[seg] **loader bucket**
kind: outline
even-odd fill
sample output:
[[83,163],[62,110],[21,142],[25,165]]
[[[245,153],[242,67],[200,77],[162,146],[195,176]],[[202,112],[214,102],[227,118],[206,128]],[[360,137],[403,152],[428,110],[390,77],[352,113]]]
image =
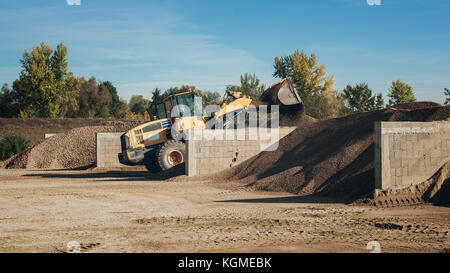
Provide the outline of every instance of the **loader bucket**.
[[[261,105],[279,105],[279,109],[280,117],[279,124],[282,126],[293,126],[297,124],[297,123],[305,113],[305,109],[300,97],[291,82],[290,78],[286,78],[274,84],[270,87],[264,91],[260,98]],[[268,109],[269,112],[272,111]]]
[[286,78],[274,84],[270,87],[264,91],[260,98],[260,100],[268,104],[268,105],[279,104],[281,108],[281,106],[285,106],[292,105],[301,104],[301,100],[297,92],[291,83],[291,80],[288,78]]

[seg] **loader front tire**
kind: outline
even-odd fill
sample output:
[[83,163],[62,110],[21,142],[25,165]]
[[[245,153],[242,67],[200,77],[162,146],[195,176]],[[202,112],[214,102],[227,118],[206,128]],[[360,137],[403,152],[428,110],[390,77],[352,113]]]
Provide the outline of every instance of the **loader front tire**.
[[170,140],[161,146],[157,154],[157,158],[158,164],[161,170],[164,171],[184,162],[186,156],[185,145],[183,142],[175,140]]

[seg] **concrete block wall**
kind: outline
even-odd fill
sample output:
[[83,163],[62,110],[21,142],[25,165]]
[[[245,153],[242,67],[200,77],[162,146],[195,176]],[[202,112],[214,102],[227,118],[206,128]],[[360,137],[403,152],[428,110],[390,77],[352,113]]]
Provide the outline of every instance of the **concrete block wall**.
[[97,133],[96,136],[97,165],[98,168],[115,168],[128,167],[120,163],[118,159],[118,155],[121,151],[120,136],[124,133]]
[[[210,139],[197,139],[193,136],[196,132],[191,130],[190,135],[190,139],[186,141],[187,160],[186,161],[186,175],[193,176],[215,173],[234,166],[242,162],[259,153],[266,148],[276,146],[269,146],[275,144],[269,139],[264,139],[259,136],[257,132],[253,131],[246,129],[240,129],[232,130],[235,136],[241,136],[240,138],[236,137],[228,141],[226,135],[228,130],[224,130],[222,140]],[[279,139],[293,131],[296,127],[283,127],[279,129]],[[206,133],[198,131],[197,133]]]
[[393,189],[402,188],[420,183],[432,176],[446,161],[450,160],[450,121],[437,121],[433,122],[375,122],[375,187],[378,189]]

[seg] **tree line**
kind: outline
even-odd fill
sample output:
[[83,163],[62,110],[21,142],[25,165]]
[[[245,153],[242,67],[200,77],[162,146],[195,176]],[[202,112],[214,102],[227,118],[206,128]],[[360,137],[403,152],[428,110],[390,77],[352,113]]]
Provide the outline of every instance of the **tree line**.
[[369,88],[368,84],[363,82],[355,85],[348,85],[341,91],[333,89],[334,80],[333,76],[327,76],[325,72],[325,65],[319,65],[313,52],[309,56],[303,51],[295,50],[293,54],[287,56],[275,57],[274,62],[274,67],[275,71],[272,76],[280,78],[290,77],[300,96],[306,107],[307,113],[311,116],[318,118],[326,118],[342,116],[353,112],[377,110],[389,106],[401,103],[407,103],[416,101],[412,87],[398,79],[392,82],[387,95],[390,99],[385,106],[383,97],[381,93],[375,93]]
[[[94,76],[87,79],[79,77],[68,71],[67,50],[63,43],[58,44],[55,50],[45,43],[41,44],[32,48],[31,52],[25,51],[20,61],[22,68],[18,79],[13,82],[11,90],[7,84],[3,84],[0,94],[0,117],[24,117],[64,118],[62,117],[148,119],[147,109],[156,116],[156,104],[160,103],[165,97],[190,90],[201,96],[205,105],[220,103],[221,94],[215,91],[199,90],[194,86],[184,85],[180,87],[171,87],[163,92],[157,87],[149,100],[140,95],[133,95],[128,103],[119,97],[117,90],[110,81],[98,81]],[[342,116],[354,112],[374,110],[401,103],[416,102],[412,87],[398,79],[392,82],[387,95],[389,99],[386,105],[382,93],[375,93],[369,88],[368,84],[363,82],[355,85],[348,85],[341,91],[333,89],[334,77],[326,75],[324,64],[319,65],[314,53],[308,55],[303,51],[296,50],[291,55],[274,58],[274,77],[279,78],[290,77],[302,100],[306,107],[308,114],[316,118],[326,118]],[[239,91],[255,99],[259,97],[266,88],[255,74],[246,73],[240,76],[240,85],[227,85],[226,90]],[[447,96],[445,103],[450,104],[450,91],[446,87],[443,92]]]
[[79,77],[68,71],[67,48],[63,43],[58,44],[54,51],[47,43],[42,43],[32,48],[31,52],[25,51],[20,62],[22,68],[18,78],[13,83],[11,89],[7,83],[3,84],[0,93],[0,117],[13,117],[30,118],[34,117],[47,118],[115,118],[138,119],[148,119],[149,115],[146,110],[152,105],[160,102],[167,96],[186,91],[190,88],[203,98],[204,102],[210,104],[219,102],[220,96],[218,92],[199,90],[194,86],[173,87],[163,92],[157,88],[153,91],[152,100],[147,100],[141,95],[132,96],[129,103],[119,97],[116,87],[109,81],[99,81],[94,77],[87,78]]

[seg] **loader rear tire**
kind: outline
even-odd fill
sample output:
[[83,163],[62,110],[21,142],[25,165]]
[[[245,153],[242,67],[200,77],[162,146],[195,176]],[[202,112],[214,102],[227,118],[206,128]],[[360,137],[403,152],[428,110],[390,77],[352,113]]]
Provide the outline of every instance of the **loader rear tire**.
[[184,162],[186,156],[185,145],[183,142],[175,140],[170,140],[161,146],[157,154],[157,158],[158,164],[161,170],[164,171]]

